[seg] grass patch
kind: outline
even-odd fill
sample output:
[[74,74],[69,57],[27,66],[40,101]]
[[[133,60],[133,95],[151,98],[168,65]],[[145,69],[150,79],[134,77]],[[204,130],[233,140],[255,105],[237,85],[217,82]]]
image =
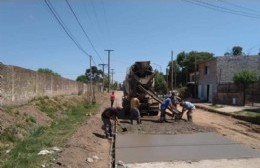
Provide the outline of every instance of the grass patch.
[[[50,127],[44,127],[32,128],[30,132],[30,136],[22,141],[11,136],[16,130],[10,130],[8,134],[5,136],[5,140],[9,140],[14,142],[15,146],[9,153],[5,153],[1,152],[0,163],[0,167],[7,168],[30,168],[41,167],[41,165],[48,165],[52,162],[54,157],[55,159],[55,154],[46,155],[42,156],[37,155],[41,150],[45,149],[49,149],[53,147],[62,147],[67,139],[72,135],[82,122],[86,120],[87,114],[91,112],[96,111],[97,105],[87,104],[82,104],[75,107],[70,108],[62,113],[65,117],[58,117],[54,115],[51,115],[53,121]],[[47,109],[43,105],[48,105],[46,99],[41,100],[41,101],[43,109]],[[48,115],[51,111],[53,113],[54,111],[48,109],[45,111]],[[34,122],[33,118],[29,118],[27,121]]]
[[258,109],[247,109],[243,111],[236,112],[232,113],[237,116],[242,116],[256,118],[260,118],[260,108]]
[[17,132],[17,128],[13,126],[11,126],[4,130],[5,131],[1,134],[0,139],[1,142],[12,142],[12,143],[17,141],[17,137],[16,136]]
[[26,122],[29,122],[36,123],[36,119],[34,117],[30,116],[26,118]]
[[211,105],[209,106],[213,109],[217,109],[222,108],[224,107],[221,105]]

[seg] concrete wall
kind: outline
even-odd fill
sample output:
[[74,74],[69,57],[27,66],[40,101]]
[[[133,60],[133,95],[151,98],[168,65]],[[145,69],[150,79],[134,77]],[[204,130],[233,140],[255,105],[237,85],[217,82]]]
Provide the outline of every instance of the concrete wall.
[[90,87],[85,84],[71,80],[43,73],[39,73],[31,70],[9,65],[0,64],[0,106],[7,105],[18,105],[26,103],[32,99],[36,97],[45,96],[51,96],[49,97],[60,95],[82,94],[87,92]]
[[[200,63],[199,68],[199,73],[198,88],[199,86],[198,93],[199,91],[198,95],[201,100],[207,100],[207,101],[212,102],[213,96],[217,94],[217,67],[216,69],[217,63],[217,58],[216,60],[215,58],[211,60],[206,62]],[[205,73],[205,68],[207,65],[207,73]],[[209,90],[207,90],[207,88],[209,85]],[[208,98],[208,100],[206,99]]]

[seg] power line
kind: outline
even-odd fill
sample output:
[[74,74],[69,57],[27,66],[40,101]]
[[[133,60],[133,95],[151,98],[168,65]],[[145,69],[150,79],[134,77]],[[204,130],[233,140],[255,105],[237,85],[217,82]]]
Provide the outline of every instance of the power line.
[[88,56],[90,56],[81,46],[76,40],[71,33],[64,23],[63,21],[56,11],[52,4],[49,0],[44,0],[45,4],[47,5],[54,17],[65,32],[74,43],[78,48],[79,49]]
[[97,29],[99,29],[100,34],[104,39],[105,35],[104,29],[101,29],[105,27],[100,25],[100,20],[99,20],[96,8],[94,2],[93,1],[95,0],[90,0],[90,3],[93,9],[94,16],[96,20]]
[[95,66],[97,67],[97,65],[92,56],[91,58]]
[[95,18],[96,19],[98,28],[101,30],[101,25],[100,27],[99,21],[96,10],[96,8],[92,0],[90,0],[91,6],[92,6]]
[[[84,0],[81,0],[83,4],[84,10],[84,11],[86,14],[90,23],[90,25],[94,25],[94,21],[92,20],[87,7],[90,5],[87,6],[86,2],[88,1]],[[100,44],[104,49],[104,42],[103,44],[104,40],[100,40],[102,39],[100,38],[104,36],[97,32],[97,29],[94,28],[93,31],[96,37],[97,38],[101,41]]]
[[223,0],[217,0],[223,3],[227,4],[234,7],[249,11],[251,13],[259,15],[259,11],[245,7],[231,2]]
[[251,13],[240,11],[230,9],[216,5],[205,2],[204,2],[197,0],[183,0],[183,1],[199,6],[214,10],[218,11],[232,14],[242,16],[256,19],[260,19],[260,16],[251,14]]
[[68,5],[70,10],[73,14],[77,22],[81,28],[81,29],[91,45],[93,49],[101,61],[102,63],[103,61],[100,56],[93,44],[90,38],[83,27],[78,18],[76,14],[68,1],[69,0],[65,0],[67,5]]
[[110,28],[108,24],[108,21],[106,12],[104,0],[101,0],[102,4],[103,11],[106,25],[108,34],[110,38],[110,32],[111,34],[110,29]]
[[200,3],[205,4],[209,6],[210,6],[224,10],[229,11],[227,12],[232,12],[246,16],[250,17],[254,17],[259,18],[259,15],[257,15],[244,11],[240,11],[227,8],[226,8],[222,6],[215,5],[207,2],[203,2],[199,0],[196,0]]

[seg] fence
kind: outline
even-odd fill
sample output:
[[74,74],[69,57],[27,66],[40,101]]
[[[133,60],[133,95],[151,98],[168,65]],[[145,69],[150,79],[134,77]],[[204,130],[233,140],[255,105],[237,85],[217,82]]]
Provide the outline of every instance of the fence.
[[[218,85],[217,98],[215,99],[216,103],[226,104],[243,105],[243,94],[244,96],[243,89],[243,85],[239,84],[229,83],[227,84],[220,84]],[[246,88],[245,93],[245,101],[246,105],[259,106],[260,106],[260,82],[256,82],[258,83],[251,84]]]

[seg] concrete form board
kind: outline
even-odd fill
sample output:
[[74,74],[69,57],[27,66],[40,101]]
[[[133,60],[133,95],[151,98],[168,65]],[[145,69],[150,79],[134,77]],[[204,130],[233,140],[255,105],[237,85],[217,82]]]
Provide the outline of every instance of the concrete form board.
[[186,160],[194,160],[217,159],[227,159],[250,158],[260,158],[260,152],[241,145],[230,140],[225,137],[218,135],[214,133],[199,133],[197,134],[173,135],[133,135],[135,134],[119,135],[117,136],[116,145],[116,161],[122,160],[125,163],[135,163],[156,162],[163,161]]

